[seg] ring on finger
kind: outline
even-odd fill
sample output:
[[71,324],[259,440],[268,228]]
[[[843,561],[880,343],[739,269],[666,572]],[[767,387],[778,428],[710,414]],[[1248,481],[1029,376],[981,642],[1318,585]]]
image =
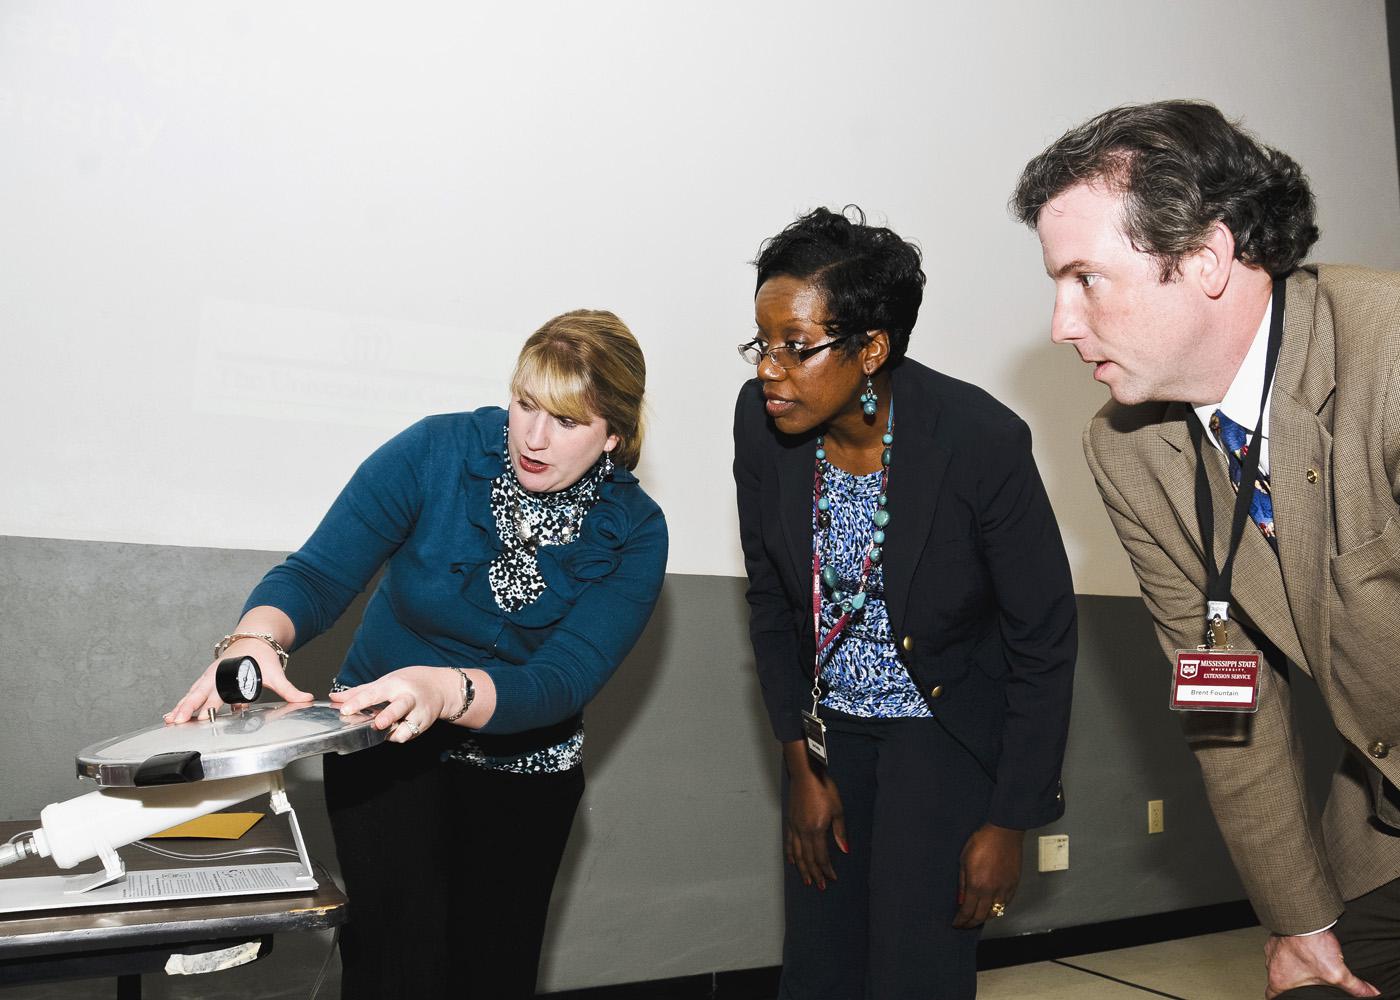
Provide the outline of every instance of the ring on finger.
[[990,912],[994,918],[1000,918],[1005,916],[1006,912],[1006,904],[999,901],[991,903]]
[[401,726],[409,730],[411,739],[421,734],[422,728],[406,717],[395,723],[395,727]]

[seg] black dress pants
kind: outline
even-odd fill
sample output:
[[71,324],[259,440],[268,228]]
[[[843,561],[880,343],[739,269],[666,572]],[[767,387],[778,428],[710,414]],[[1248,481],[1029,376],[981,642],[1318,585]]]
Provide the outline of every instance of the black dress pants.
[[533,996],[551,890],[584,785],[582,768],[555,774],[514,775],[441,760],[443,752],[461,738],[450,726],[436,726],[408,744],[385,744],[347,756],[327,755],[324,766],[327,805],[349,901],[349,915],[341,939],[343,1000],[447,997],[478,1000],[514,1000]]
[[[804,885],[794,866],[786,865],[784,890],[786,920],[780,1000],[969,1000],[976,994],[976,946],[981,931],[954,929],[961,851],[969,836],[985,821],[993,783],[977,762],[932,719],[859,719],[823,709],[828,726],[829,771],[841,795],[850,854],[844,854],[831,842],[830,853],[837,876],[824,890]],[[786,776],[783,783],[784,808],[789,791]]]
[[[1342,947],[1343,957],[1352,973],[1382,991],[1382,1000],[1400,1000],[1400,878],[1346,903],[1345,911],[1333,929]],[[1278,995],[1277,1000],[1327,1000],[1351,996],[1339,987],[1314,985],[1295,988]]]

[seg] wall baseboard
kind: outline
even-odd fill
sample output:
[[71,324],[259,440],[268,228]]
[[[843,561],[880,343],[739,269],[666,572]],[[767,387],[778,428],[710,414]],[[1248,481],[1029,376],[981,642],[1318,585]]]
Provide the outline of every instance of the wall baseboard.
[[[978,952],[979,971],[1143,945],[1258,925],[1258,920],[1249,902],[1241,900],[1137,917],[981,941]],[[780,967],[776,966],[543,994],[553,1000],[749,1000],[770,1000],[777,995]]]
[[1255,926],[1260,922],[1251,906],[1245,899],[1087,925],[1069,927],[1011,937],[985,939],[978,945],[978,970],[985,970],[1138,946]]

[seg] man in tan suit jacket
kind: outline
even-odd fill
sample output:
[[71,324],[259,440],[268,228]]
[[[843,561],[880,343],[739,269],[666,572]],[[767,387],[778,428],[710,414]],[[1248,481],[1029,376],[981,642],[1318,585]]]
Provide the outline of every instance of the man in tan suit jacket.
[[[1283,309],[1282,343],[1264,409],[1260,480],[1273,505],[1239,541],[1229,611],[1233,643],[1262,651],[1257,713],[1185,712],[1182,724],[1202,769],[1212,808],[1255,909],[1269,930],[1267,997],[1392,996],[1400,987],[1400,625],[1400,275],[1347,267],[1299,267],[1317,235],[1311,193],[1296,162],[1250,138],[1207,103],[1166,102],[1114,109],[1069,132],[1027,165],[1011,203],[1019,218],[1037,230],[1056,293],[1052,340],[1072,344],[1114,396],[1085,429],[1084,448],[1109,514],[1130,557],[1167,657],[1205,641],[1207,579],[1195,491],[1198,461],[1204,461],[1213,511],[1215,560],[1226,559],[1235,494],[1224,446],[1208,429],[1222,413],[1250,432],[1258,425],[1266,378],[1270,319]],[[1286,660],[1311,674],[1348,749],[1320,818],[1306,802],[1299,742],[1291,721]]]

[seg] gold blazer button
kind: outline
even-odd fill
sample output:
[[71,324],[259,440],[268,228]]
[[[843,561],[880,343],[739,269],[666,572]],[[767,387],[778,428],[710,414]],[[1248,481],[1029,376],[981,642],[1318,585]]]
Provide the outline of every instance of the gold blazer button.
[[941,698],[944,688],[940,685],[935,685],[930,691],[930,697],[933,699],[937,699]]
[[1308,483],[1313,484],[1317,483],[1319,476],[1317,470],[1310,468],[1306,472],[1306,478]]
[[1387,757],[1390,749],[1389,745],[1381,741],[1375,741],[1369,748],[1369,752],[1372,757],[1378,759],[1383,759]]
[[905,636],[902,641],[903,650],[912,652],[914,648],[914,641],[912,636]]

